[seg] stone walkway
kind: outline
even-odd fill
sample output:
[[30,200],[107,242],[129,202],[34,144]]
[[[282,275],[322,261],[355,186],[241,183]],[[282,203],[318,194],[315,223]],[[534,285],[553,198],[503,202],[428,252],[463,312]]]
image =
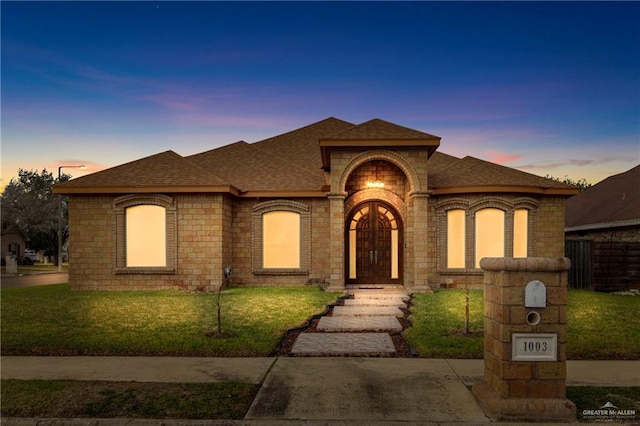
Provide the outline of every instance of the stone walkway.
[[398,333],[402,331],[402,326],[398,319],[404,317],[404,312],[399,308],[406,308],[411,295],[401,289],[368,289],[364,290],[348,290],[348,294],[353,297],[345,300],[344,306],[335,306],[331,316],[325,316],[320,318],[315,332],[304,332],[299,335],[291,350],[291,355],[304,356],[396,356],[396,350],[390,333]]

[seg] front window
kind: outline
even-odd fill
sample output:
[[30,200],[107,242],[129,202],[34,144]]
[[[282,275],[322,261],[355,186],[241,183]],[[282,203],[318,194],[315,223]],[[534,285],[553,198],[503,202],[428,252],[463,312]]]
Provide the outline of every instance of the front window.
[[132,194],[118,197],[114,200],[115,230],[115,260],[114,265],[116,274],[175,274],[177,269],[177,218],[175,202],[170,196],[158,194]]
[[466,246],[465,241],[466,237],[465,222],[465,211],[461,209],[455,209],[447,211],[447,268],[465,268],[465,250]]
[[476,253],[475,264],[476,268],[480,268],[480,260],[484,257],[505,257],[505,211],[494,208],[484,208],[476,212],[475,221],[475,255]]
[[513,253],[513,257],[528,257],[528,215],[529,211],[526,209],[516,209],[514,213],[514,230]]
[[263,214],[263,268],[300,268],[300,214],[288,211],[274,211]]
[[309,207],[302,203],[290,200],[272,200],[255,204],[252,214],[253,250],[253,273],[257,275],[309,275],[311,246],[311,220]]
[[138,205],[126,208],[125,212],[126,220],[126,267],[166,267],[166,212],[164,207],[153,205]]

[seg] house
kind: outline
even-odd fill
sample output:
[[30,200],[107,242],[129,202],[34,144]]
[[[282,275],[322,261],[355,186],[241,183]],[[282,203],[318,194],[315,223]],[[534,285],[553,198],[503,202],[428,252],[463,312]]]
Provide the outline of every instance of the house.
[[153,289],[174,288],[195,291],[213,290],[223,284],[225,266],[231,266],[235,285],[293,285],[318,284],[340,290],[348,286],[403,286],[411,291],[425,291],[442,286],[481,285],[483,275],[478,262],[483,256],[534,256],[553,257],[564,256],[564,199],[578,192],[574,187],[471,157],[459,158],[439,152],[441,138],[378,119],[356,125],[336,118],[330,118],[256,143],[239,142],[187,157],[168,151],[56,185],[54,193],[69,195],[70,245],[70,286],[75,289]]
[[572,260],[573,267],[569,277],[570,285],[579,288],[593,288],[599,290],[614,290],[634,288],[640,288],[640,165],[623,173],[611,176],[577,195],[568,199],[566,205],[565,231],[567,256]]
[[0,239],[0,245],[2,248],[2,264],[4,265],[6,256],[10,256],[20,261],[22,260],[27,241],[23,234],[13,225],[6,222],[2,222],[2,227]]

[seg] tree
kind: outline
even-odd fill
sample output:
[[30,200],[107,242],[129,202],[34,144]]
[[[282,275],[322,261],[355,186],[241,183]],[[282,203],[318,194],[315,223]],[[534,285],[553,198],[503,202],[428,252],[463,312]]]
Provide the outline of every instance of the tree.
[[62,208],[62,233],[64,242],[68,235],[66,198],[52,193],[53,184],[71,179],[70,175],[62,174],[59,180],[44,168],[41,172],[19,169],[17,179],[13,178],[5,188],[1,197],[2,229],[12,228],[18,230],[28,241],[31,249],[45,251],[45,255],[52,255],[59,259],[57,233]]
[[558,178],[547,174],[545,178],[549,179],[574,186],[578,188],[582,191],[592,186],[592,184],[587,182],[586,178],[582,178],[576,181],[572,179],[565,175],[563,179]]

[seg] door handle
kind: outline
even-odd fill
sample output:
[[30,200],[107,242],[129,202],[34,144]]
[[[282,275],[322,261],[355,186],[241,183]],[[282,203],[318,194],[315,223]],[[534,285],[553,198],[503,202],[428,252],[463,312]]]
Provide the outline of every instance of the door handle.
[[370,264],[373,264],[374,262],[374,254],[372,250],[370,250]]

